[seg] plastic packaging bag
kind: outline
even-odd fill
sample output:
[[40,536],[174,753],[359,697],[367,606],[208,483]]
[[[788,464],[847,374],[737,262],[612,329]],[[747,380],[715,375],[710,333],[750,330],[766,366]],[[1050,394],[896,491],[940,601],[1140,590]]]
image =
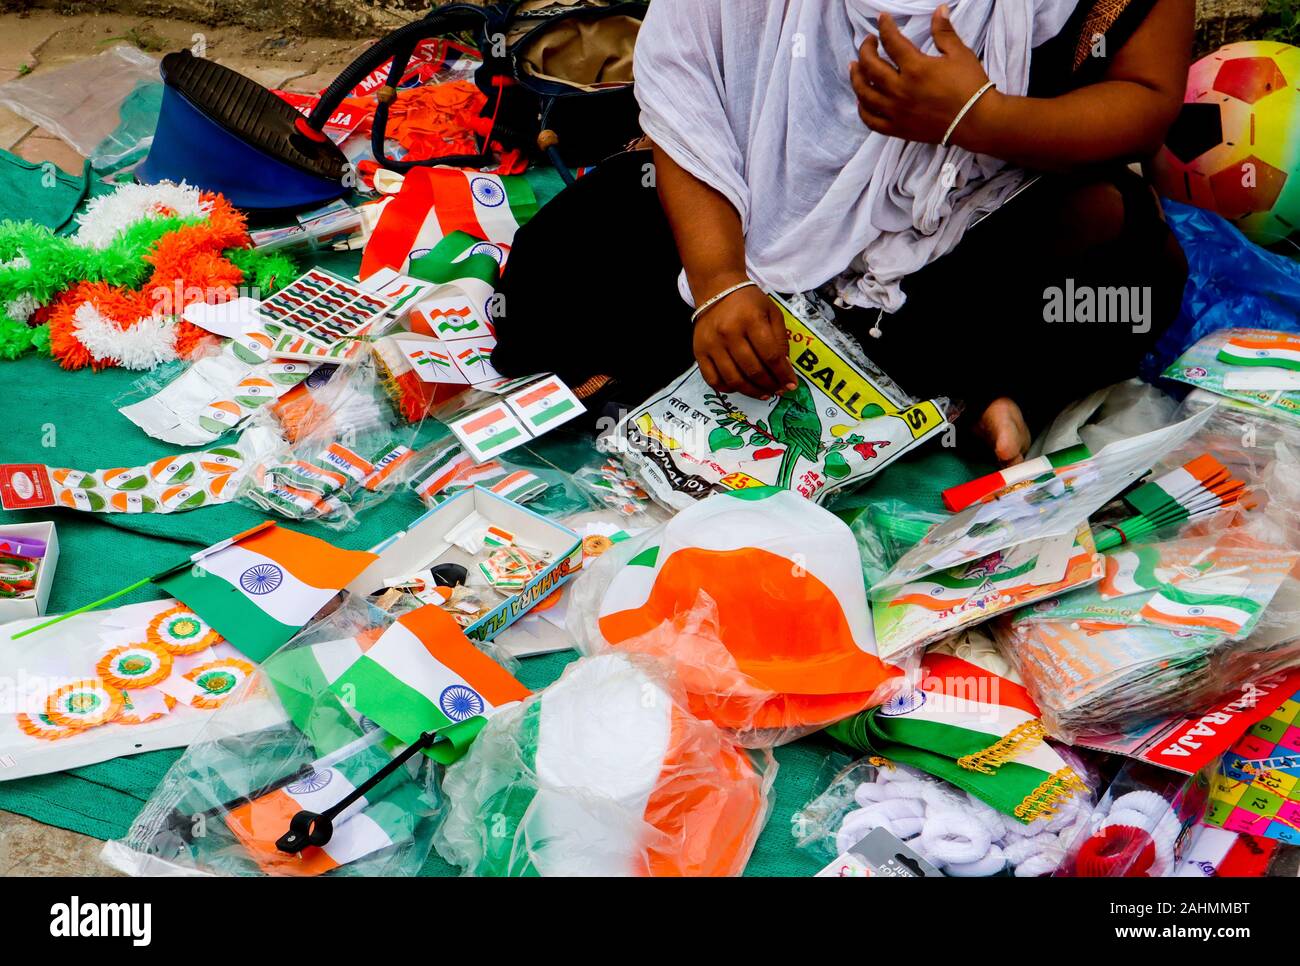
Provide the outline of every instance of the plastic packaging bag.
[[264,346],[255,340],[239,339],[207,344],[189,360],[167,363],[135,381],[130,389],[113,402],[120,412],[149,436],[181,446],[206,445],[247,424],[262,407],[276,407],[280,399],[296,395],[299,399],[308,389],[325,384],[334,368],[301,362],[271,359]]
[[711,494],[769,485],[791,490],[817,502],[868,478],[947,427],[947,399],[918,402],[906,395],[828,322],[819,319],[814,326],[799,318],[779,301],[790,337],[790,355],[798,380],[797,388],[766,400],[714,392],[696,366],[625,416],[601,444],[620,456],[655,499],[670,509],[682,509]]
[[1256,328],[1297,332],[1297,319],[1300,315],[1300,266],[1292,259],[1249,242],[1232,224],[1213,212],[1161,199],[1167,222],[1178,239],[1189,265],[1189,276],[1179,317],[1164,333],[1141,369],[1145,378],[1153,379],[1187,347],[1209,334],[1238,324],[1245,318]]
[[419,450],[411,462],[409,486],[426,506],[431,508],[468,486],[479,485],[546,516],[564,516],[596,508],[597,504],[576,482],[571,475],[525,447],[517,447],[506,456],[476,464],[456,438],[449,436]]
[[572,587],[568,627],[580,650],[590,655],[612,649],[652,654],[671,664],[686,689],[693,713],[730,730],[738,742],[752,748],[785,743],[886,699],[900,683],[904,668],[884,663],[876,656],[855,542],[847,526],[834,515],[788,490],[765,488],[714,495],[683,510],[665,524],[611,546]]
[[151,145],[161,103],[162,89],[158,61],[133,46],[118,45],[93,57],[28,78],[19,78],[0,85],[0,102],[15,113],[59,136],[90,161],[97,172],[117,171],[143,159]]
[[[415,456],[411,446],[420,428],[398,417],[379,385],[372,360],[367,359],[339,370],[311,400],[311,410],[288,429],[282,446],[250,467],[238,490],[239,501],[297,520],[319,522],[337,531],[356,528],[359,513],[382,502],[406,481]],[[282,428],[276,411],[264,408],[253,421],[245,435]]]
[[107,843],[103,857],[113,867],[136,875],[416,875],[426,861],[442,807],[432,760],[418,753],[336,818],[330,842],[292,855],[279,851],[274,844],[300,808],[322,813],[387,764],[404,746],[333,693],[328,687],[392,621],[382,612],[351,597],[335,613],[313,624],[265,661],[208,723],[166,775],[123,840]]
[[1081,791],[1054,812],[1027,825],[1001,813],[952,785],[908,767],[877,758],[859,760],[845,769],[795,817],[799,846],[825,863],[845,852],[874,828],[884,828],[950,877],[986,877],[998,875],[1033,877],[1052,874],[1065,858],[1067,846],[1088,814],[1091,798]]
[[1073,877],[1164,877],[1174,875],[1188,833],[1204,812],[1207,796],[1207,778],[1202,773],[1191,777],[1142,763],[1126,762],[1069,843],[1068,856],[1055,874]]
[[768,814],[776,764],[770,753],[751,753],[734,746],[718,728],[691,715],[683,698],[651,661],[609,653],[571,663],[558,681],[520,705],[498,712],[480,732],[467,756],[447,769],[443,784],[449,812],[435,839],[438,853],[473,876],[737,876],[744,868]]
[[1064,409],[1045,430],[1036,437],[1028,454],[1030,458],[1059,451],[1082,442],[1095,453],[1111,442],[1140,434],[1153,426],[1166,425],[1174,421],[1178,402],[1150,384],[1137,379],[1131,379],[1096,391]]

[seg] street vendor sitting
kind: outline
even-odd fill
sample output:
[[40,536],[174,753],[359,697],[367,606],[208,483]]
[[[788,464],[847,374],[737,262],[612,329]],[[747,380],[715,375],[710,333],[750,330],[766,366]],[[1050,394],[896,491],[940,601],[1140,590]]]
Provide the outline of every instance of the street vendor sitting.
[[1152,190],[1127,165],[1156,151],[1182,102],[1194,22],[1194,0],[956,0],[935,10],[931,0],[654,0],[636,45],[636,89],[648,146],[616,156],[563,192],[518,234],[503,278],[495,366],[506,375],[554,370],[584,394],[604,388],[622,403],[637,403],[697,361],[714,390],[766,398],[794,386],[781,314],[764,293],[819,293],[877,366],[914,396],[960,398],[973,429],[1002,464],[1020,460],[1035,428],[1079,395],[1130,376],[1179,309],[1188,267]]

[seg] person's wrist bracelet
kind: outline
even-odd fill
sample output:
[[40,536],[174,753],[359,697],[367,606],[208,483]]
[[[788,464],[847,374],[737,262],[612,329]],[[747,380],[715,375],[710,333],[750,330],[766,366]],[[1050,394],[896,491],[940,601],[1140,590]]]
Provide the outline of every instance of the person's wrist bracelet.
[[958,112],[944,134],[940,143],[941,147],[948,147],[952,136],[960,123],[980,99],[991,89],[996,85],[990,79],[972,95]]
[[691,323],[693,326],[707,310],[728,296],[742,289],[749,287],[757,287],[757,283],[748,279],[724,289],[707,299],[696,308],[691,317]]

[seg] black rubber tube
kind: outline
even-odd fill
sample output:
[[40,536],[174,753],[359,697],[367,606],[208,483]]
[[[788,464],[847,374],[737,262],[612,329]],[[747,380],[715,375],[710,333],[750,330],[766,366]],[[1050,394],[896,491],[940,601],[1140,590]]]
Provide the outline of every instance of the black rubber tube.
[[404,26],[376,43],[361,54],[333,80],[307,118],[307,125],[317,131],[321,131],[338,106],[360,81],[400,50],[407,49],[400,69],[390,71],[385,83],[393,80],[393,73],[400,75],[416,44],[429,37],[482,26],[486,21],[485,9],[461,5],[455,5],[433,11],[420,20]]

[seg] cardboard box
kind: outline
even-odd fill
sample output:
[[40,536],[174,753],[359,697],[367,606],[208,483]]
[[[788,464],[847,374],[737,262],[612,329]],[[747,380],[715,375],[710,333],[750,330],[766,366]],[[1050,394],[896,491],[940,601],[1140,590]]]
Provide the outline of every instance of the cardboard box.
[[52,522],[39,522],[16,524],[0,524],[0,534],[35,538],[46,542],[46,553],[38,570],[34,597],[21,599],[0,598],[0,623],[26,618],[38,617],[45,614],[59,555],[59,549],[55,527]]
[[345,589],[364,596],[383,590],[385,580],[408,576],[437,564],[456,563],[474,569],[476,558],[444,540],[445,534],[475,511],[488,521],[515,534],[518,545],[551,553],[549,566],[526,584],[524,588],[464,630],[468,637],[478,640],[489,641],[581,570],[583,558],[581,540],[574,531],[479,486],[467,488],[415,520],[407,529],[371,549],[380,556]]

